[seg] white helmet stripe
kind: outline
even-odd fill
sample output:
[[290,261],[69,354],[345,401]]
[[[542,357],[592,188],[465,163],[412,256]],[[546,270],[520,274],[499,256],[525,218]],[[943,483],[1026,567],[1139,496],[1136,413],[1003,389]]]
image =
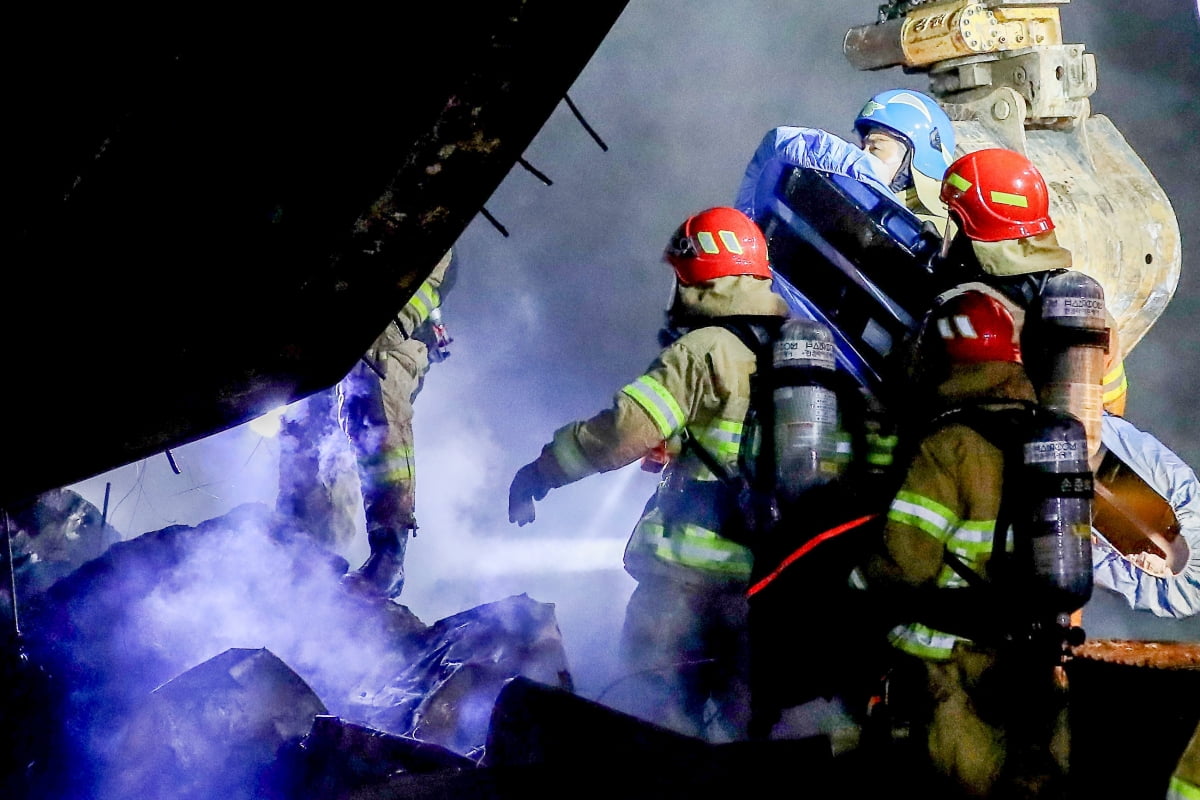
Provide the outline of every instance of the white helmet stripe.
[[967,339],[975,339],[979,338],[969,318],[965,315],[955,315],[953,319],[960,336]]
[[927,107],[917,98],[911,94],[906,93],[902,93],[896,95],[887,102],[892,103],[900,103],[919,110],[932,126],[933,122],[932,117]]

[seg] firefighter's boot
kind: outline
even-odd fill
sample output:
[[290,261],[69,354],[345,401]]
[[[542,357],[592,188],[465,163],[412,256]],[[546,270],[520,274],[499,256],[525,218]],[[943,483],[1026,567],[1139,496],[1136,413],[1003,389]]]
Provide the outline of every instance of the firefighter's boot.
[[368,532],[370,555],[359,568],[347,574],[343,580],[350,589],[395,600],[400,595],[404,584],[404,557],[411,528],[399,529],[388,527],[374,529]]

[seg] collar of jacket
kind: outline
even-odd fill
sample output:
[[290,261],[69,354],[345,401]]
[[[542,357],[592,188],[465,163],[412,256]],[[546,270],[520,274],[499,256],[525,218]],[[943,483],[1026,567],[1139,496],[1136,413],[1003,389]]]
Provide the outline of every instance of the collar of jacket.
[[967,400],[995,400],[999,401],[1016,400],[1037,401],[1035,392],[1022,364],[993,361],[974,364],[953,365],[947,377],[936,388],[936,400],[941,407],[951,407]]
[[736,315],[756,315],[787,316],[789,311],[786,301],[772,290],[770,281],[752,276],[726,276],[691,286],[677,285],[669,315],[674,320],[686,320],[694,326],[694,321]]

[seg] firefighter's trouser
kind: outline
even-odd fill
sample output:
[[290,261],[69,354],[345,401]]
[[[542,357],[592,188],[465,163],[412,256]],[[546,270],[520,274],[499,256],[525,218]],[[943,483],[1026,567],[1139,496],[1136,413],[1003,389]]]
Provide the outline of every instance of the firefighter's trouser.
[[614,695],[613,706],[676,731],[717,742],[746,739],[750,715],[748,609],[743,586],[696,585],[652,575],[639,581],[628,603],[620,643],[623,680]]
[[889,691],[908,726],[908,749],[913,760],[911,776],[901,776],[901,782],[924,779],[928,766],[946,782],[929,793],[998,798],[1066,798],[1069,739],[1066,711],[1066,696],[1059,671],[1053,667],[959,641],[948,661],[927,661],[897,652]]

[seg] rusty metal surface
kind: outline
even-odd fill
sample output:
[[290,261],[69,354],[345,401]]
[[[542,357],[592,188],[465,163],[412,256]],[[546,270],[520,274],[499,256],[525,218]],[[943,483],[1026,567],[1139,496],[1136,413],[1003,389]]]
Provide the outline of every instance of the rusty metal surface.
[[1088,640],[1073,651],[1076,659],[1128,666],[1168,670],[1200,670],[1200,642],[1148,641],[1113,639]]

